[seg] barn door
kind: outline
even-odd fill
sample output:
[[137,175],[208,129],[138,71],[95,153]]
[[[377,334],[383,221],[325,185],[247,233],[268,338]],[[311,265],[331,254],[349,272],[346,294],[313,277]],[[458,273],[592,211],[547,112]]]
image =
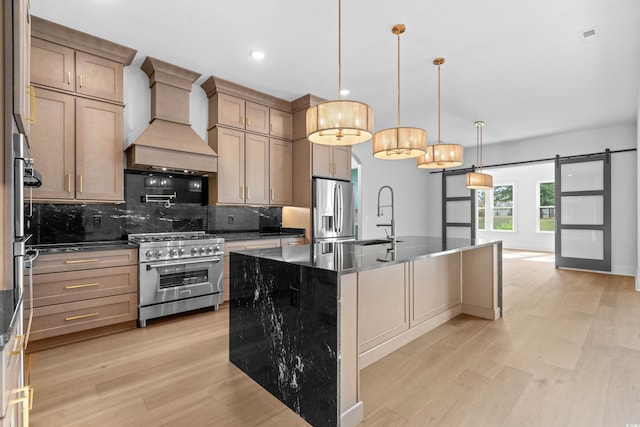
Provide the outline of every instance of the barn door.
[[555,197],[557,226],[555,239],[556,251],[556,268],[561,267],[605,271],[611,271],[611,181],[610,154],[608,149],[605,154],[600,154],[577,158],[561,159],[557,156],[555,177],[556,185]]
[[475,215],[475,191],[466,187],[466,176],[467,170],[455,170],[451,171],[442,171],[442,235],[444,239],[454,237],[475,239],[476,234]]

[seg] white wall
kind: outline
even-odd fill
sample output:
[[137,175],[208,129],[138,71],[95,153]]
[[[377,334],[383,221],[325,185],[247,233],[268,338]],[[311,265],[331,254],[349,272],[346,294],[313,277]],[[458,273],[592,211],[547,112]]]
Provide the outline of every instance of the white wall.
[[[504,143],[484,145],[483,150],[483,160],[487,165],[548,158],[558,155],[563,156],[602,152],[606,149],[617,150],[637,147],[637,124],[632,123],[624,125],[620,125],[572,132]],[[635,275],[638,264],[638,231],[637,222],[638,202],[637,155],[632,152],[612,155],[612,250],[612,271],[618,274]],[[441,236],[441,174],[429,174],[426,184],[429,198],[437,202],[428,205],[428,234],[436,236]],[[465,150],[465,167],[469,167],[475,160],[475,148]],[[485,136],[490,132],[490,123],[485,130]]]
[[[384,185],[388,185],[393,189],[395,206],[396,235],[428,235],[428,209],[430,202],[424,184],[427,172],[417,168],[415,159],[397,160],[381,160],[373,157],[371,142],[352,146],[352,153],[362,165],[360,178],[362,198],[360,207],[362,215],[361,239],[385,237],[384,228],[375,227],[377,223],[389,223],[390,208],[384,209],[384,217],[378,218],[376,214],[378,190]],[[382,204],[389,204],[389,193],[385,190],[382,195]]]
[[521,249],[553,252],[555,243],[554,232],[537,232],[537,187],[539,182],[554,181],[555,166],[553,162],[529,164],[515,167],[506,167],[494,169],[485,169],[485,172],[492,175],[494,180],[494,185],[510,184],[514,186],[515,209],[514,216],[515,231],[477,231],[477,238],[499,239],[503,241],[503,247],[510,249]]

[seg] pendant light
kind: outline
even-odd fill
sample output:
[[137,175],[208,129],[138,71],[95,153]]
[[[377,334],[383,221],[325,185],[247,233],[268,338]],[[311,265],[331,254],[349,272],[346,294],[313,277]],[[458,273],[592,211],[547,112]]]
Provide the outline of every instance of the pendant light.
[[411,127],[400,127],[400,34],[404,34],[406,27],[402,24],[397,24],[392,29],[392,33],[397,36],[398,51],[397,103],[397,127],[385,129],[374,134],[373,142],[373,156],[380,159],[401,159],[414,158],[425,154],[426,146],[426,132],[422,129]]
[[463,162],[463,146],[456,144],[442,144],[440,136],[440,98],[440,67],[445,62],[445,58],[438,58],[434,59],[433,63],[438,66],[438,144],[428,146],[425,155],[417,158],[417,166],[420,168],[426,168],[435,169],[460,166]]
[[306,113],[306,127],[308,139],[314,143],[326,145],[352,145],[362,143],[371,139],[373,132],[373,111],[368,105],[357,101],[342,100],[341,73],[341,0],[338,0],[338,100],[325,102],[316,105],[309,108]]
[[470,172],[466,174],[466,186],[471,189],[482,190],[493,190],[493,179],[492,175],[482,173],[482,130],[485,122],[480,121],[476,121],[475,124],[477,128],[477,138],[476,155],[477,167],[475,168],[475,172]]

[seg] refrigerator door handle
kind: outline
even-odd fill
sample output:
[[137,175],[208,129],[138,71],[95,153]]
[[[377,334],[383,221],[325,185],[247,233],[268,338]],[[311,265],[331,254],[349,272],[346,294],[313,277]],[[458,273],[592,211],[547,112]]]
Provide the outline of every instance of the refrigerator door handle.
[[342,233],[343,229],[343,218],[344,220],[343,211],[343,195],[342,186],[340,183],[339,188],[339,202],[338,206],[339,220],[339,233]]
[[333,197],[334,201],[333,208],[333,231],[334,233],[338,231],[337,223],[338,221],[338,186],[334,183],[333,190]]

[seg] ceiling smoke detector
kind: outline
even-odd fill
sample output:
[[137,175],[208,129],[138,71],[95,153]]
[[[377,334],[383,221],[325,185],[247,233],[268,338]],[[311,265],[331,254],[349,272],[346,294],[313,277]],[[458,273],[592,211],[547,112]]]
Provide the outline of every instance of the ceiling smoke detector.
[[599,29],[597,26],[595,26],[584,30],[580,32],[583,42],[588,43],[596,41],[598,39]]

